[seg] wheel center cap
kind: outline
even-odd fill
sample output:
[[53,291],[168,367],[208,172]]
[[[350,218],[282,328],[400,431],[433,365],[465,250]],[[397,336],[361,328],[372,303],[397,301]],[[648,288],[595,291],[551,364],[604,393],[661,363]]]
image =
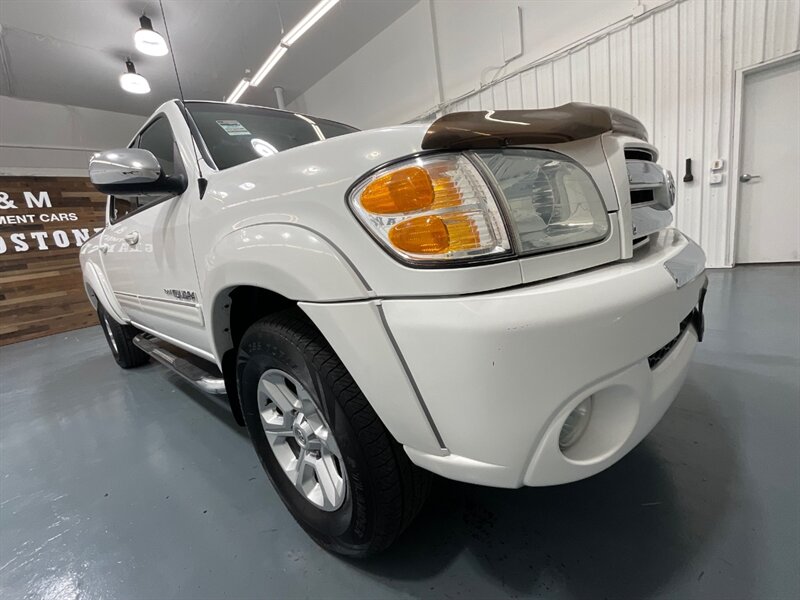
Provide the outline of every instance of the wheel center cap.
[[313,431],[307,420],[299,414],[293,425],[293,434],[297,443],[301,448],[305,448],[313,436]]

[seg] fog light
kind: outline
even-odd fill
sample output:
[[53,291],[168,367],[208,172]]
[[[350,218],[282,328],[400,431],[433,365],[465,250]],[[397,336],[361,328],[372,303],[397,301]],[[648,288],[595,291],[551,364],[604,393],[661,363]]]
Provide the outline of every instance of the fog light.
[[566,449],[572,446],[580,439],[587,429],[591,417],[592,407],[592,397],[590,396],[576,407],[568,416],[561,430],[559,437],[559,445],[562,450]]

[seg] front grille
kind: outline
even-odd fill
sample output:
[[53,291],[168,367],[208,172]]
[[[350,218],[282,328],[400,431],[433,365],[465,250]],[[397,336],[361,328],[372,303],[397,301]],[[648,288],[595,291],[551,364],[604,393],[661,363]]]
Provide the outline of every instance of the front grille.
[[638,237],[633,239],[632,244],[633,250],[635,251],[647,245],[650,240],[650,235]]
[[669,354],[678,342],[688,326],[691,322],[692,318],[692,312],[681,322],[678,335],[676,336],[655,352],[648,357],[649,366],[651,370],[655,369]]
[[669,211],[674,202],[675,192],[674,181],[669,171],[656,163],[657,155],[649,149],[634,147],[624,149],[629,188],[629,197],[631,209],[631,230],[634,238],[640,238],[656,232],[669,226],[672,220],[672,215]]
[[624,153],[626,160],[635,160],[654,161],[654,157],[652,153],[647,150],[639,148],[625,148]]
[[632,207],[636,207],[638,205],[643,205],[650,204],[654,202],[654,194],[652,189],[640,189],[636,190],[631,190],[630,193],[631,203]]
[[656,163],[647,160],[633,159],[627,159],[626,163],[632,204],[649,203],[656,204],[665,211],[671,207],[674,199],[674,184],[668,171]]

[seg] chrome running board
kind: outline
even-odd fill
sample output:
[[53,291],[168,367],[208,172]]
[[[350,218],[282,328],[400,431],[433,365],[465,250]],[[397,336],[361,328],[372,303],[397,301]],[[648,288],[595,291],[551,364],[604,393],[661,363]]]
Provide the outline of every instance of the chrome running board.
[[226,393],[224,378],[205,370],[201,367],[173,353],[159,344],[158,338],[145,333],[141,333],[133,338],[134,345],[187,381],[205,393],[216,395],[222,395]]

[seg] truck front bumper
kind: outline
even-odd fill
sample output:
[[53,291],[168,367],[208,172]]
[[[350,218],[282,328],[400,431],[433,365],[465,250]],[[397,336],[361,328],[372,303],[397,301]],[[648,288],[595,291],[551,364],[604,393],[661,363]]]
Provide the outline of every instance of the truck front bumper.
[[[416,464],[448,478],[485,485],[511,487],[559,484],[591,476],[618,461],[650,432],[672,403],[685,379],[691,355],[702,332],[702,299],[705,291],[704,256],[699,247],[675,229],[653,235],[648,247],[639,249],[633,259],[556,280],[511,290],[462,297],[384,300],[380,303],[388,328],[417,391],[446,451],[434,452],[405,445],[407,453]],[[562,452],[558,436],[571,410],[591,396],[593,409],[585,433],[574,445]]]

